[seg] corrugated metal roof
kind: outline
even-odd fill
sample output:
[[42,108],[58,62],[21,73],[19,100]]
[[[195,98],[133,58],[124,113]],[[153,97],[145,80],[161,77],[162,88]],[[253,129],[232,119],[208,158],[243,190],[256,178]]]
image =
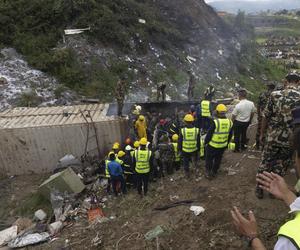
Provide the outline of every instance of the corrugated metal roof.
[[106,116],[109,104],[89,104],[87,105],[64,106],[56,107],[50,107],[28,108],[18,108],[10,109],[0,113],[0,129],[22,128],[50,126],[75,124],[86,123],[82,113],[86,116],[88,121],[90,121],[88,114],[89,111],[94,122],[114,120],[114,118]]

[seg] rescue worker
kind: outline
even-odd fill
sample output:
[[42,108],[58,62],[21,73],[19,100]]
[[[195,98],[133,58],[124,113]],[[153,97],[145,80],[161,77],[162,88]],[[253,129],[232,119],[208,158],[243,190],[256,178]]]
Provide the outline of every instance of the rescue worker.
[[205,138],[205,142],[206,148],[205,155],[206,165],[205,163],[206,171],[206,178],[210,179],[214,178],[217,174],[218,170],[220,167],[223,155],[228,146],[231,139],[232,135],[233,122],[225,116],[227,112],[227,107],[223,104],[219,104],[216,108],[216,113],[217,117],[212,124]]
[[265,138],[264,136],[262,144],[260,144],[260,137],[262,118],[263,110],[264,110],[267,104],[269,98],[271,94],[275,89],[276,85],[274,82],[269,81],[266,85],[267,86],[267,90],[262,92],[259,96],[257,106],[257,121],[258,119],[256,138],[256,149],[259,150],[261,146],[263,149],[264,145]]
[[211,101],[214,96],[215,92],[215,91],[214,87],[212,85],[210,86],[205,90],[204,95],[205,99]]
[[130,145],[126,146],[127,149],[127,153],[123,151],[119,151],[118,153],[118,157],[117,157],[116,161],[121,164],[123,171],[124,171],[125,183],[131,185],[133,184],[133,175],[132,162],[132,158],[130,155],[130,151],[128,147],[132,147]]
[[190,70],[188,71],[189,77],[188,89],[187,94],[188,100],[192,100],[194,96],[194,90],[196,83],[196,79],[192,71],[193,70]]
[[[266,143],[263,151],[261,164],[259,166],[257,170],[258,174],[264,172],[273,172],[281,176],[285,176],[286,169],[292,165],[292,150],[289,142],[289,138],[292,133],[292,129],[291,125],[292,121],[292,110],[298,106],[300,106],[300,88],[299,90],[300,76],[294,72],[287,75],[284,88],[283,90],[272,92],[263,113],[261,133],[260,136],[261,143],[268,127],[268,132],[266,136]],[[257,198],[262,199],[264,195],[262,190],[258,185],[256,188],[256,194]]]
[[135,122],[135,128],[138,139],[145,138],[147,138],[147,126],[145,118],[143,115],[141,115],[137,118],[139,119]]
[[133,164],[135,167],[138,194],[141,196],[144,194],[146,197],[148,190],[148,185],[150,172],[152,165],[152,153],[146,146],[148,142],[146,138],[142,138],[140,141],[140,148],[135,151],[133,159]]
[[165,82],[161,82],[157,84],[157,101],[159,102],[161,98],[163,103],[164,101],[165,103],[166,97],[166,92],[165,94],[166,86],[167,86]]
[[105,178],[106,178],[108,182],[107,181],[107,186],[106,190],[109,195],[111,188],[111,179],[108,169],[108,165],[110,162],[110,157],[113,153],[114,156],[114,152],[112,151],[111,150],[108,154],[107,159],[105,161]]
[[116,161],[116,157],[114,154],[110,154],[109,159],[109,163],[108,161],[107,167],[110,177],[112,186],[115,196],[118,196],[118,193],[117,186],[119,182],[121,185],[121,189],[123,194],[126,194],[126,186],[125,181],[123,175],[123,170],[120,163]]
[[140,142],[139,141],[135,141],[134,144],[134,148],[130,153],[133,159],[135,151],[140,147]]
[[171,121],[168,129],[169,135],[172,135],[177,134],[177,136],[180,132],[180,122],[177,114],[174,119]]
[[172,137],[172,143],[174,150],[174,163],[175,169],[177,172],[180,168],[181,161],[181,157],[178,151],[178,141],[179,137],[178,134],[174,134]]
[[160,177],[164,177],[165,176],[164,173],[166,171],[168,175],[172,174],[173,172],[173,165],[175,158],[175,154],[173,145],[169,142],[169,139],[167,135],[165,135],[161,137],[160,142],[158,145],[159,158],[160,166],[159,171]]
[[114,153],[116,157],[120,149],[120,144],[117,142],[116,141],[113,145],[112,150]]
[[201,129],[201,133],[204,134],[206,133],[209,128],[211,124],[212,119],[212,115],[213,111],[211,101],[205,98],[206,99],[203,99],[199,105],[198,104],[196,115],[198,121],[197,122],[197,127]]
[[125,96],[127,91],[127,87],[126,78],[124,77],[122,77],[117,83],[115,90],[115,96],[117,101],[118,111],[117,109],[118,116],[122,116],[122,112],[124,104]]
[[[275,196],[277,198],[284,201],[287,206],[291,209],[290,214],[293,214],[294,218],[281,226],[277,235],[278,237],[277,241],[274,247],[274,250],[296,250],[300,249],[300,236],[299,232],[300,224],[300,198],[295,195],[289,188],[286,182],[281,176],[274,173],[264,172],[256,177],[261,188]],[[255,217],[252,211],[249,212],[249,219],[245,218],[241,213],[238,208],[235,207],[231,212],[233,219],[233,221],[239,233],[247,238],[249,246],[253,249],[265,250],[266,249],[258,234],[258,228]],[[294,131],[293,140],[293,146],[295,153],[296,173],[300,174],[300,132],[299,128]],[[298,117],[294,117],[300,122],[300,112]],[[293,123],[298,122],[294,120]]]
[[178,147],[179,152],[182,156],[183,164],[186,175],[188,178],[190,177],[189,164],[191,160],[195,168],[197,168],[197,160],[198,152],[200,149],[200,136],[199,129],[194,126],[194,118],[191,114],[187,114],[184,118],[185,125],[186,126],[181,129],[181,132],[179,136]]

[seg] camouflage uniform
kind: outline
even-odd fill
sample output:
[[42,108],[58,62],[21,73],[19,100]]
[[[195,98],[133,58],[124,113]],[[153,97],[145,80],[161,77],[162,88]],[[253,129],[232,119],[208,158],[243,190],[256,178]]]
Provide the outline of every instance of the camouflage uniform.
[[118,116],[122,116],[122,111],[124,104],[125,97],[126,91],[127,85],[126,87],[126,82],[123,80],[119,80],[117,83],[115,91],[115,96],[117,101],[118,109]]
[[175,155],[174,148],[172,144],[167,142],[163,142],[158,145],[159,156],[159,172],[161,177],[164,177],[164,171],[167,171],[168,174],[172,174],[173,172],[173,164],[175,160]]
[[[257,119],[258,119],[257,129],[256,138],[256,144],[258,148],[260,143],[260,138],[261,130],[263,110],[264,110],[267,104],[269,98],[272,91],[270,91],[269,90],[261,93],[258,99],[257,107],[258,115]],[[264,136],[263,140],[264,144],[260,146],[264,147],[265,142],[265,138]]]
[[289,86],[283,90],[272,92],[265,109],[264,110],[263,114],[266,119],[268,123],[268,128],[266,140],[266,144],[262,156],[262,161],[258,169],[258,173],[262,173],[263,171],[274,172],[282,176],[284,175],[288,167],[292,165],[292,150],[289,142],[289,138],[292,133],[291,123],[292,121],[292,115],[291,110],[300,105],[300,87]]

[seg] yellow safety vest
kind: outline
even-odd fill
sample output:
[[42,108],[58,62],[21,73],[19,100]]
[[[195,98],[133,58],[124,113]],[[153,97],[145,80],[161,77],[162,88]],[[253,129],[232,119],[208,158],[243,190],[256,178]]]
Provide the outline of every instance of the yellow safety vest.
[[300,212],[297,212],[296,215],[295,219],[288,222],[281,227],[278,233],[278,236],[281,236],[287,238],[294,244],[297,249],[300,249]]
[[174,148],[175,154],[175,162],[179,162],[180,160],[180,156],[178,152],[178,143],[172,143]]
[[197,151],[197,140],[199,132],[199,129],[194,127],[195,128],[182,128],[181,131],[183,139],[182,144],[182,149],[184,152],[191,153]]
[[136,172],[142,174],[151,172],[150,171],[150,163],[151,151],[147,149],[143,150],[139,149],[135,151],[136,168],[135,166],[135,168]]
[[228,144],[228,140],[229,134],[233,124],[231,120],[226,118],[222,118],[220,119],[216,119],[214,120],[215,126],[215,131],[210,142],[209,141],[209,145],[215,148],[226,148]]
[[121,165],[123,165],[124,162],[118,158],[116,158],[116,162],[117,162]]
[[203,100],[201,103],[201,116],[204,117],[211,117],[210,106],[210,101],[207,100]]
[[204,143],[205,141],[202,137],[200,141],[201,142],[200,147],[200,157],[204,157],[205,153],[205,148]]
[[236,144],[232,142],[231,141],[228,145],[228,149],[231,150],[235,150]]
[[108,169],[108,164],[112,161],[106,160],[105,163],[105,176],[106,178],[110,178],[110,175]]

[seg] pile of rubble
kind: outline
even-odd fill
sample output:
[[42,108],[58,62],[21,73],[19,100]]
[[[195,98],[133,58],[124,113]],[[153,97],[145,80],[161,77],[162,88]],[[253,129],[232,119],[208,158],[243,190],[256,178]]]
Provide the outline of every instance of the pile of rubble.
[[114,218],[106,218],[102,210],[105,206],[108,199],[104,190],[107,184],[106,179],[101,179],[97,173],[95,175],[96,167],[91,164],[87,167],[87,163],[83,163],[71,155],[67,155],[59,161],[58,167],[55,171],[56,173],[52,175],[39,186],[38,195],[40,195],[51,204],[51,212],[47,214],[42,208],[35,211],[31,218],[19,218],[10,227],[0,231],[0,247],[7,245],[10,248],[18,248],[43,242],[54,241],[64,228],[68,228],[77,223],[83,223],[90,224],[95,222],[102,223]]

